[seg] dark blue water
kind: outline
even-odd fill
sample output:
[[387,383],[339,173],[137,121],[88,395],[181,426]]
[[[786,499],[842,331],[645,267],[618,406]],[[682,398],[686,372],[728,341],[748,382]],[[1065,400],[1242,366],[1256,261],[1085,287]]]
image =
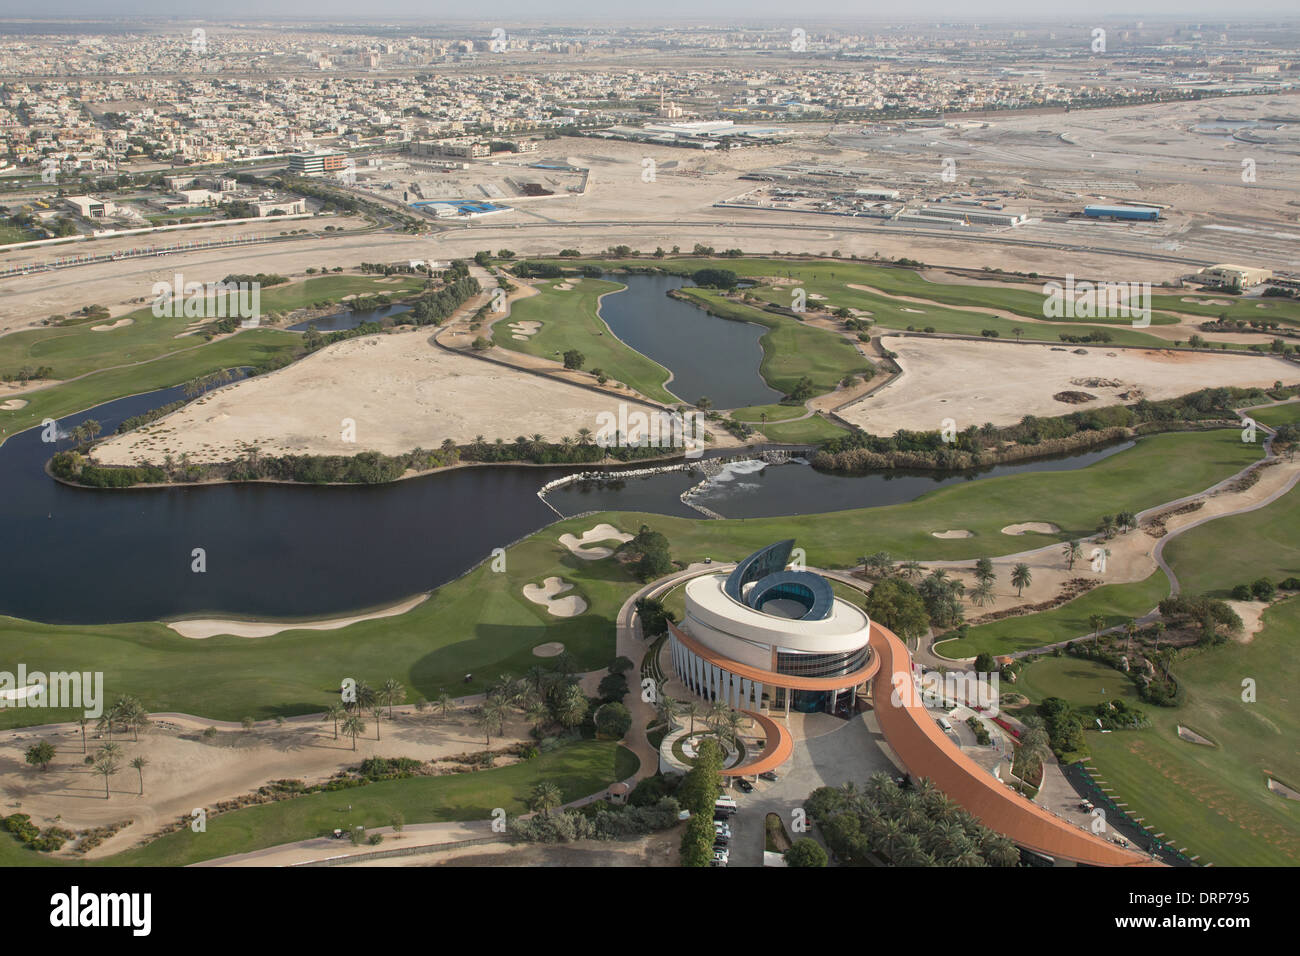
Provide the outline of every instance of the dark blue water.
[[[215,485],[117,491],[70,488],[47,477],[44,462],[67,443],[43,444],[39,427],[9,438],[0,454],[0,613],[51,623],[102,623],[212,614],[258,617],[318,617],[382,605],[448,582],[499,548],[556,520],[556,514],[535,494],[542,485],[574,470],[556,467],[498,466],[461,468],[382,486]],[[754,517],[891,504],[967,477],[916,475],[829,476],[800,465],[783,465],[748,473],[732,465],[733,480],[719,482],[699,501],[729,517]],[[697,517],[678,497],[703,478],[701,473],[672,472],[648,477],[625,477],[565,486],[547,498],[564,515],[596,510],[632,510]],[[62,433],[93,417],[111,434],[122,420],[182,398],[180,387],[119,400],[58,421]],[[1127,446],[1067,458],[988,469],[988,475],[1082,467]],[[190,570],[193,548],[206,550],[207,572]]]
[[[1101,449],[1031,462],[994,466],[961,474],[894,471],[859,476],[821,472],[803,464],[765,465],[758,460],[731,463],[691,500],[727,518],[777,517],[883,506],[910,501],[937,488],[981,478],[1035,471],[1064,471],[1085,467],[1133,446],[1133,442],[1126,441]],[[680,501],[681,494],[704,480],[703,472],[696,471],[582,481],[549,491],[547,500],[566,515],[592,510],[641,510],[674,515],[701,516]]]
[[608,277],[627,285],[627,289],[601,298],[600,316],[623,342],[672,371],[673,377],[666,388],[689,404],[706,395],[716,408],[727,409],[777,402],[784,396],[766,384],[758,372],[763,355],[759,340],[767,330],[760,325],[717,318],[692,305],[669,297],[666,292],[689,283],[676,276],[620,275]]
[[409,312],[411,308],[409,305],[391,305],[380,309],[365,311],[345,311],[302,322],[288,327],[289,331],[305,332],[309,326],[314,326],[320,332],[324,333],[356,328],[366,322],[378,322],[384,318]]

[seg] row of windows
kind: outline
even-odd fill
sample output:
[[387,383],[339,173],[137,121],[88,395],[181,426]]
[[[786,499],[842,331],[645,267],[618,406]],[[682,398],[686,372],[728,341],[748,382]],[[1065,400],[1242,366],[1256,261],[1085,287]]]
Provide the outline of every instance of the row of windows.
[[871,651],[869,645],[855,650],[822,654],[794,653],[777,651],[777,672],[784,675],[808,677],[837,677],[856,672],[865,667],[870,657]]

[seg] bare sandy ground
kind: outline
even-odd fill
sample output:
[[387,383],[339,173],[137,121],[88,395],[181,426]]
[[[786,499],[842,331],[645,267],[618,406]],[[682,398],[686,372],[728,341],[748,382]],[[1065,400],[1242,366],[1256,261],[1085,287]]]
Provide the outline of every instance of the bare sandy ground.
[[[98,445],[94,456],[103,463],[124,464],[188,452],[196,462],[230,460],[254,443],[266,454],[306,453],[352,455],[369,449],[393,455],[420,447],[434,449],[446,438],[465,444],[482,434],[488,442],[537,433],[554,442],[585,427],[597,430],[599,411],[617,412],[620,399],[447,351],[430,344],[427,330],[347,340],[327,348],[281,371],[240,382],[211,394],[144,429]],[[344,441],[344,419],[355,421],[355,442]],[[651,411],[651,407],[625,399],[631,407]]]
[[426,867],[449,866],[526,867],[674,867],[678,865],[682,826],[664,832],[624,841],[583,841],[553,845],[525,844],[486,844],[430,853],[380,859],[351,865],[365,867]]
[[[1261,386],[1300,379],[1296,366],[1274,357],[1130,349],[1090,348],[1077,355],[1074,347],[887,336],[882,344],[896,352],[903,373],[896,381],[839,413],[847,420],[876,435],[891,435],[899,429],[936,430],[950,417],[959,430],[991,422],[996,425],[1012,425],[1029,414],[1047,417],[1118,403],[1120,394],[1136,388],[1149,399],[1173,398],[1208,386]],[[1120,381],[1120,386],[1086,388],[1098,398],[1076,405],[1055,401],[1053,394],[1082,388],[1076,381],[1093,378]]]
[[193,639],[204,639],[221,635],[255,638],[266,637],[290,630],[335,630],[360,621],[385,618],[403,614],[424,602],[430,595],[421,594],[387,608],[369,613],[317,621],[289,623],[276,623],[215,619],[194,619],[172,622],[167,626],[181,636]]
[[[319,719],[293,719],[279,726],[265,721],[251,731],[183,715],[156,715],[153,728],[134,743],[129,735],[113,737],[123,750],[122,770],[110,780],[110,798],[105,800],[103,778],[93,774],[83,762],[80,730],[73,724],[21,729],[0,735],[0,772],[5,777],[4,813],[25,812],[44,824],[58,816],[63,826],[77,830],[133,819],[134,823],[87,855],[94,859],[129,848],[161,826],[198,807],[213,807],[218,801],[244,795],[273,779],[300,779],[308,783],[321,782],[342,768],[355,765],[368,756],[407,756],[423,760],[485,750],[485,741],[468,714],[454,713],[447,718],[417,713],[408,707],[395,709],[395,720],[383,720],[377,742],[373,716],[365,716],[366,735],[358,737],[354,753],[350,736],[333,737],[333,724]],[[23,754],[27,747],[41,740],[50,740],[58,754],[46,773],[27,766]],[[528,738],[528,724],[521,719],[512,719],[503,738],[492,738],[492,750]],[[138,755],[146,756],[143,797],[139,793],[139,775],[128,764]],[[107,741],[97,736],[91,724],[87,742],[90,753]],[[220,732],[214,739],[204,739],[201,732],[216,723]]]

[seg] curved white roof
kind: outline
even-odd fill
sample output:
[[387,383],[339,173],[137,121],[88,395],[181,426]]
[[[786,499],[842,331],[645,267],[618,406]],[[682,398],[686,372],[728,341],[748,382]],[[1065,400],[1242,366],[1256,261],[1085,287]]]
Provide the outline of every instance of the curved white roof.
[[686,585],[686,615],[717,631],[743,639],[810,653],[826,653],[854,650],[865,646],[869,640],[870,621],[865,611],[839,598],[835,599],[829,617],[819,620],[800,620],[762,613],[735,600],[725,593],[726,573],[693,578]]

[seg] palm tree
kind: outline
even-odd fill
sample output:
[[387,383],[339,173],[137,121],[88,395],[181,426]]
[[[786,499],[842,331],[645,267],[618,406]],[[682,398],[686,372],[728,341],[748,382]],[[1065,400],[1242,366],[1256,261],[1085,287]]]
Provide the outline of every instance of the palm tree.
[[1127,656],[1130,652],[1131,646],[1131,641],[1139,629],[1138,623],[1134,618],[1125,624],[1126,640],[1126,647],[1125,652]]
[[332,703],[324,713],[325,719],[332,720],[333,724],[333,739],[337,740],[339,731],[339,722],[347,716],[347,709],[340,703]]
[[657,715],[665,725],[671,727],[674,721],[675,716],[681,711],[681,705],[679,702],[665,694],[658,694],[656,706]]
[[1166,628],[1164,622],[1158,621],[1153,625],[1154,639],[1154,651],[1158,652],[1159,648],[1159,640]]
[[86,727],[89,720],[85,716],[79,718],[77,722],[82,734],[83,744],[83,754],[85,754],[87,746],[86,743]]
[[986,582],[993,582],[996,578],[996,574],[993,563],[988,557],[983,557],[977,560],[974,570],[974,574],[976,581],[980,583]]
[[976,606],[983,607],[992,602],[995,598],[992,582],[986,581],[981,581],[970,593],[971,600]]
[[548,720],[550,712],[544,701],[539,698],[535,698],[530,701],[525,710],[525,717],[530,723],[535,736]]
[[377,701],[371,708],[371,713],[375,720],[376,726],[376,737],[377,741],[381,739],[380,732],[380,727],[384,713],[383,705]]
[[591,429],[586,427],[582,427],[577,430],[578,438],[578,444],[581,446],[587,446],[593,443],[593,433]]
[[921,576],[923,568],[920,562],[915,560],[909,560],[901,563],[897,569],[897,574],[901,577],[908,580],[912,580]]
[[558,721],[567,728],[571,729],[579,725],[586,718],[590,703],[579,686],[575,684],[569,686],[564,692],[555,708],[555,714]]
[[381,695],[388,708],[388,719],[394,718],[392,708],[395,703],[403,703],[406,697],[406,691],[403,685],[395,679],[389,678],[382,684]]
[[1012,569],[1011,578],[1011,584],[1017,587],[1017,597],[1021,596],[1023,588],[1032,584],[1032,573],[1030,567],[1025,563],[1021,562],[1016,564]]
[[539,812],[544,816],[549,817],[550,810],[562,804],[562,792],[554,783],[547,781],[542,781],[533,786],[530,792],[527,803],[528,807],[535,812]]
[[120,768],[118,754],[110,752],[106,748],[101,750],[95,759],[92,768],[93,772],[104,777],[105,783],[105,799],[110,799],[109,785],[111,776],[115,775]]
[[342,731],[346,734],[352,737],[352,750],[356,751],[356,743],[357,737],[365,731],[365,726],[360,716],[356,713],[349,712],[342,722]]
[[139,792],[142,796],[144,792],[143,787],[143,768],[148,765],[148,759],[142,755],[138,755],[131,761],[130,766],[138,771],[139,779]]
[[683,715],[688,716],[690,721],[689,734],[693,735],[694,731],[694,720],[702,715],[702,707],[698,701],[692,700],[687,702],[682,710]]
[[1083,556],[1083,550],[1081,545],[1078,540],[1073,540],[1066,543],[1063,548],[1063,552],[1064,556],[1068,562],[1068,569],[1072,571],[1074,563]]
[[434,702],[434,707],[444,719],[453,711],[457,708],[454,700],[448,692],[442,689]]
[[1089,623],[1094,634],[1094,645],[1099,647],[1099,635],[1101,630],[1105,625],[1105,616],[1098,614],[1094,614],[1089,617]]

